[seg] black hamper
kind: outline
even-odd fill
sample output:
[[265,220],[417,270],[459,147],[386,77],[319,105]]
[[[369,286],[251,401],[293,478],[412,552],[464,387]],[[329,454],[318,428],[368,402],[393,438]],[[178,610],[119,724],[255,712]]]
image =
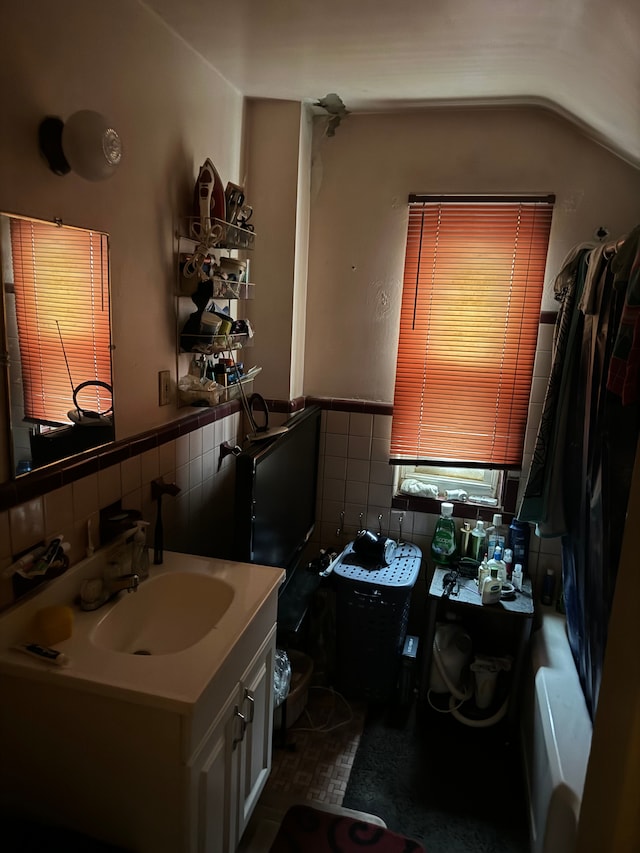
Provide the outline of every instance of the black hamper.
[[409,543],[400,543],[392,563],[387,567],[371,568],[359,563],[350,545],[332,570],[336,594],[336,673],[338,689],[346,696],[383,702],[391,698],[396,688],[403,646],[406,634],[411,596],[421,566],[422,554],[418,547]]

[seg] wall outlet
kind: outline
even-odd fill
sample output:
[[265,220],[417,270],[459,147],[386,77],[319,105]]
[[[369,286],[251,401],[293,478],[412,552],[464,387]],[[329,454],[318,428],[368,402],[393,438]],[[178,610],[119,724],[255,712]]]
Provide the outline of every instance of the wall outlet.
[[164,370],[158,372],[158,386],[159,404],[160,406],[169,405],[170,401],[170,370]]

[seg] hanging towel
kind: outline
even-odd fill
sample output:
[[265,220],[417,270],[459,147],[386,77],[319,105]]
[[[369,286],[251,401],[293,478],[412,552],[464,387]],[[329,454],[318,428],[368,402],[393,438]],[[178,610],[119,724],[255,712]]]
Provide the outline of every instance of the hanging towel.
[[587,267],[587,257],[593,245],[582,245],[568,255],[563,266],[554,283],[555,299],[561,303],[555,325],[551,369],[534,451],[526,485],[517,515],[519,520],[532,522],[538,525],[537,531],[540,536],[551,537],[561,535],[565,527],[562,515],[562,503],[551,500],[550,495],[554,494],[559,475],[556,448],[563,445],[566,428],[567,410],[566,387],[573,369],[582,334],[581,320],[584,315],[574,309],[581,298]]
[[586,257],[587,267],[582,294],[578,306],[579,310],[584,314],[596,314],[598,310],[597,303],[598,284],[607,261],[605,254],[605,244],[600,244],[591,251]]
[[616,258],[611,262],[617,282],[627,280],[624,305],[619,328],[614,345],[607,382],[607,389],[621,398],[624,406],[637,402],[639,394],[640,362],[640,226],[637,226],[626,239]]

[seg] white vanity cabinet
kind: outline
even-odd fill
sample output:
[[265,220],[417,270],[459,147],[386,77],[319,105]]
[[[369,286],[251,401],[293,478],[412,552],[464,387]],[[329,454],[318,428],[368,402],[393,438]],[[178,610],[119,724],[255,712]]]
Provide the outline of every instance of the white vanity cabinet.
[[213,722],[210,731],[190,762],[191,772],[192,847],[200,853],[232,853],[236,848],[269,775],[271,763],[273,704],[273,674],[275,650],[275,632],[274,628]]
[[[280,569],[181,555],[165,554],[165,565],[156,568],[155,575],[178,571],[212,574],[234,587],[233,600],[205,638],[179,653],[144,656],[107,650],[92,641],[97,624],[109,610],[75,614],[73,636],[57,645],[70,658],[67,667],[52,667],[0,647],[0,822],[4,813],[71,829],[134,853],[234,853],[269,775],[271,763],[277,596],[283,573]],[[0,643],[6,648],[21,635],[15,614],[0,619]],[[146,596],[144,583],[136,595]]]

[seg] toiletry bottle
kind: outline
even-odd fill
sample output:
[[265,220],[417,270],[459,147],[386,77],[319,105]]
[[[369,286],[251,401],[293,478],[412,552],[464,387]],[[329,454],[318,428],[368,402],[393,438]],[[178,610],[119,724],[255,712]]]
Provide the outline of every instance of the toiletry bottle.
[[520,591],[522,590],[523,576],[523,572],[522,565],[518,563],[515,566],[512,573],[512,581],[514,586],[516,590]]
[[479,566],[478,575],[478,586],[480,594],[482,593],[482,589],[485,578],[490,576],[490,570],[488,564],[488,557],[486,554]]
[[481,561],[487,548],[486,532],[484,528],[484,522],[481,520],[477,520],[476,525],[471,532],[470,545],[470,557],[475,560]]
[[490,571],[495,569],[497,578],[500,580],[501,584],[506,582],[507,577],[506,572],[506,565],[502,558],[502,550],[501,546],[495,546],[493,557],[488,562],[488,567]]
[[451,490],[447,490],[443,493],[448,501],[456,500],[461,501],[466,501],[468,497],[468,493],[464,490],[460,489],[455,489]]
[[504,551],[503,558],[506,568],[506,575],[507,581],[511,581],[512,577],[513,561],[513,551],[509,548],[505,548]]
[[453,510],[453,504],[448,502],[441,503],[441,515],[437,522],[431,545],[431,556],[437,567],[442,568],[451,566],[457,554],[455,521],[452,516]]
[[519,563],[522,567],[524,573],[527,569],[530,538],[531,529],[529,523],[525,521],[520,521],[514,518],[509,526],[508,539],[508,547],[512,549],[514,564]]
[[465,521],[462,528],[460,529],[459,538],[459,556],[462,558],[470,556],[470,542],[471,530],[469,521]]
[[486,577],[483,583],[482,592],[482,604],[490,604],[497,603],[500,599],[502,585],[497,575],[497,569],[492,567],[490,576]]
[[140,520],[136,522],[136,531],[133,536],[132,543],[131,572],[137,574],[142,581],[149,576],[149,557],[146,539],[147,534],[146,529],[150,523]]
[[488,545],[488,550],[490,555],[494,554],[495,547],[500,546],[503,550],[506,546],[507,529],[502,522],[502,514],[496,512],[493,516],[492,525],[487,529]]

